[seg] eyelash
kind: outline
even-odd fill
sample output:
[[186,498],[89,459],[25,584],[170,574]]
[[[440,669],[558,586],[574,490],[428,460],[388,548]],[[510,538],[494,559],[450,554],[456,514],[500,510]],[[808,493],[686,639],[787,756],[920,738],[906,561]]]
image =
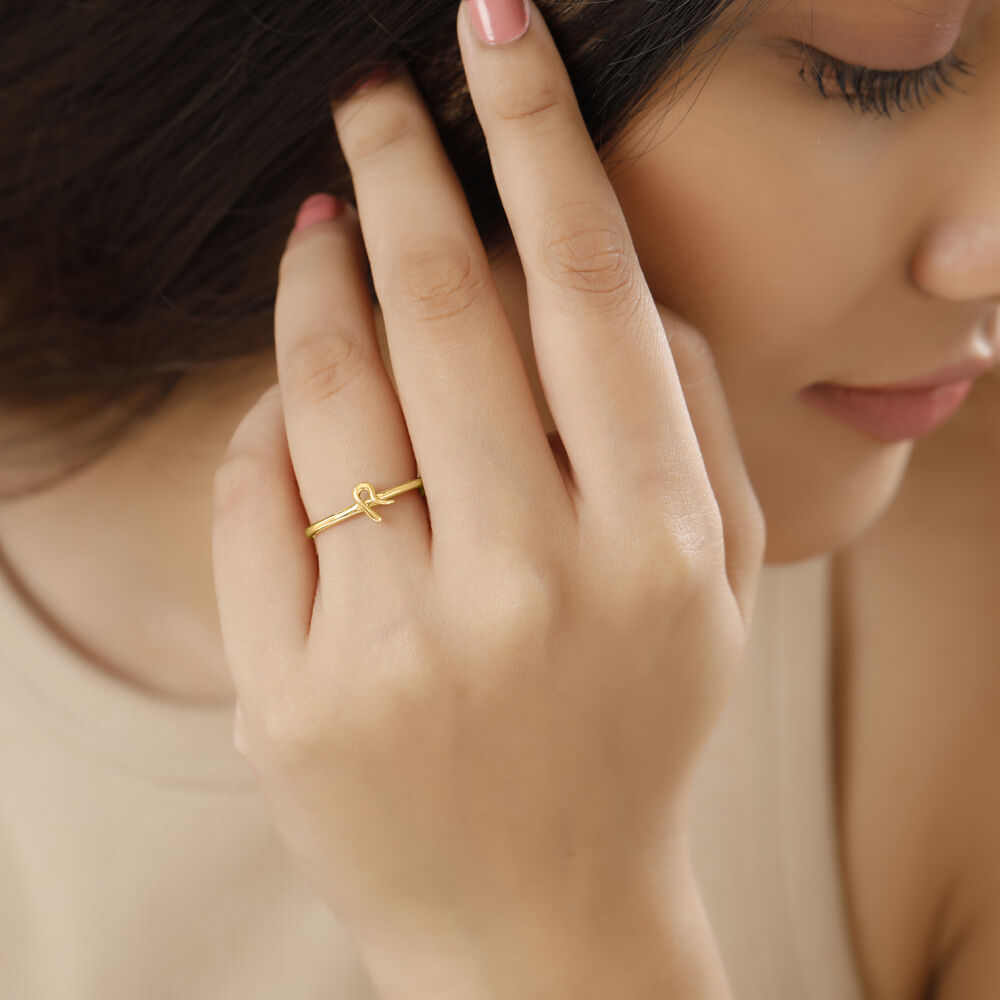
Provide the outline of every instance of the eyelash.
[[[932,65],[912,70],[876,70],[847,63],[804,44],[805,54],[810,60],[800,68],[799,76],[805,81],[814,83],[823,97],[829,100],[838,95],[852,108],[863,114],[874,114],[887,118],[918,106],[923,109],[925,99],[933,99],[933,93],[944,97],[944,87],[952,88],[964,93],[952,74],[974,75],[970,65],[953,53]],[[826,79],[829,73],[839,90],[839,95],[828,92]]]

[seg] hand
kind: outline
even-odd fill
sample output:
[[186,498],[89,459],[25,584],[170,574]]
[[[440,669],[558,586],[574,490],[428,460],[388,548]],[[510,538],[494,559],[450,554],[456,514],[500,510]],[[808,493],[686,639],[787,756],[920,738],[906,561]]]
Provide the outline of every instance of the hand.
[[[535,6],[528,34],[506,47],[488,48],[473,35],[462,6],[457,24],[468,81],[527,279],[536,360],[559,440],[549,441],[465,199],[411,79],[403,72],[335,108],[335,125],[353,177],[359,209],[292,234],[281,263],[274,323],[279,380],[242,419],[217,474],[213,556],[225,650],[242,710],[234,739],[259,778],[279,834],[299,866],[371,957],[451,940],[457,949],[494,937],[508,947],[533,918],[584,929],[615,901],[659,893],[681,859],[686,788],[696,757],[724,703],[743,654],[764,548],[764,519],[749,483],[712,356],[701,337],[651,298],[608,177],[584,127],[564,66]],[[358,515],[307,539],[305,526],[351,505],[354,485],[366,480],[383,491],[420,475],[425,485],[377,508],[382,524]],[[385,322],[398,398],[380,357],[365,279],[366,252]]]

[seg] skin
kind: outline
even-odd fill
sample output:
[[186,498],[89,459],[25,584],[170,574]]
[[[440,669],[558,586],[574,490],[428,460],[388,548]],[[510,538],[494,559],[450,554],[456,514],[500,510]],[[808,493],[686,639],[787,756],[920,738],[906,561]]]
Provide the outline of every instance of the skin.
[[[816,1],[810,43],[848,61],[900,69],[942,57],[954,41],[978,74],[957,94],[893,120],[860,120],[836,101],[824,101],[796,76],[800,60],[781,54],[780,38],[804,38],[802,12],[781,3],[742,33],[716,66],[694,104],[659,105],[625,131],[618,152],[643,154],[611,175],[652,292],[701,330],[713,349],[748,469],[768,522],[767,562],[789,561],[837,549],[872,527],[898,493],[914,444],[881,445],[803,405],[795,394],[815,380],[875,385],[917,376],[986,348],[997,336],[993,321],[1000,282],[1000,219],[994,168],[1000,143],[997,3],[940,4],[914,12],[885,3]],[[99,666],[148,688],[186,700],[230,702],[234,694],[221,653],[210,554],[212,476],[239,419],[277,375],[271,358],[236,370],[224,388],[193,377],[186,393],[142,434],[57,491],[0,509],[0,541],[12,568],[62,631]],[[532,360],[522,273],[509,259],[494,269],[547,429],[552,428]],[[104,589],[88,586],[97,564]],[[380,346],[389,361],[383,325],[378,324]]]
[[[872,524],[893,499],[914,444],[881,445],[800,402],[797,391],[818,380],[854,385],[888,384],[923,375],[997,342],[996,297],[1000,290],[1000,224],[994,154],[1000,151],[1000,63],[989,55],[997,49],[997,5],[990,3],[968,10],[962,50],[975,64],[981,80],[972,91],[889,121],[859,120],[837,100],[825,101],[796,76],[802,58],[777,54],[776,41],[785,36],[808,38],[805,20],[792,4],[779,7],[742,32],[712,73],[686,120],[687,101],[655,126],[660,107],[628,129],[626,144],[649,149],[614,181],[655,298],[677,307],[711,342],[735,417],[741,446],[769,524],[767,562],[787,562],[838,548]],[[874,56],[866,45],[850,44],[893,5],[818,3],[813,44],[851,62]],[[937,34],[930,29],[920,45],[883,43],[876,66],[906,67]],[[951,239],[974,246],[968,257],[950,253]],[[840,30],[823,34],[820,27],[835,21]],[[907,24],[916,33],[922,19],[913,16]],[[933,56],[946,54],[943,38]]]
[[857,542],[845,548],[833,559],[836,785],[838,824],[853,932],[872,997],[925,997],[924,985],[935,979],[934,1000],[953,1000],[994,994],[1000,974],[1000,864],[995,847],[1000,830],[1000,738],[995,721],[1000,707],[995,600],[1000,577],[1000,368],[981,379],[957,417],[917,445],[901,489],[888,512]]
[[[457,16],[464,66],[508,216],[525,262],[535,350],[564,449],[554,455],[463,195],[412,80],[404,73],[332,110],[360,208],[291,234],[281,263],[274,321],[280,392],[268,391],[240,424],[217,475],[213,548],[221,616],[241,706],[235,744],[253,766],[282,839],[312,883],[353,931],[383,996],[524,996],[529,982],[550,995],[601,996],[628,974],[665,993],[719,997],[719,966],[693,896],[681,834],[686,775],[741,656],[764,545],[763,520],[742,464],[721,384],[697,332],[656,308],[629,242],[624,218],[578,113],[568,78],[540,15],[522,40],[498,50],[477,41],[461,7]],[[418,462],[428,500],[402,496],[376,532],[357,519],[310,542],[302,536],[302,507],[315,518],[344,477],[410,478]],[[362,229],[396,364],[398,400],[377,354],[359,240]],[[608,925],[619,928],[600,970],[582,969],[578,952]]]
[[[877,519],[899,487],[913,444],[876,444],[800,403],[796,392],[815,380],[875,385],[924,373],[993,342],[1000,250],[992,225],[995,188],[986,141],[999,142],[990,50],[997,36],[995,3],[943,5],[934,18],[888,4],[813,3],[812,30],[798,5],[779,2],[738,35],[706,80],[670,112],[666,96],[629,127],[611,154],[611,175],[654,297],[690,320],[709,339],[733,411],[744,457],[768,522],[767,562],[790,561],[839,547]],[[211,476],[241,415],[277,374],[271,357],[234,368],[231,376],[192,377],[174,404],[105,460],[47,494],[0,507],[0,537],[9,566],[65,635],[104,669],[183,700],[228,701],[234,695],[221,653],[209,554]],[[841,58],[892,69],[941,57],[957,34],[981,81],[969,96],[956,95],[891,121],[859,120],[838,101],[824,101],[796,75],[801,58],[778,50],[781,38],[805,39]],[[554,429],[535,371],[521,266],[509,256],[494,269],[547,430]],[[82,532],[69,511],[91,511],[94,531]],[[963,258],[948,249],[965,242],[974,250]],[[379,323],[380,345],[391,372],[383,325]],[[105,569],[96,579],[87,569],[97,563]]]
[[[606,160],[653,295],[694,324],[710,342],[735,420],[745,461],[768,522],[767,562],[787,562],[838,548],[876,521],[896,493],[914,445],[876,443],[799,402],[796,393],[815,380],[874,385],[920,375],[997,343],[995,298],[1000,282],[993,148],[1000,150],[996,2],[939,4],[934,17],[891,3],[815,1],[811,31],[804,5],[776,3],[741,32],[713,68],[671,111],[666,94],[628,128]],[[234,694],[222,654],[210,565],[211,479],[240,416],[277,376],[273,356],[237,365],[230,375],[192,376],[174,403],[105,460],[47,494],[0,507],[0,541],[9,567],[69,641],[103,669],[180,700],[227,702]],[[954,37],[978,76],[960,93],[893,119],[859,118],[837,100],[826,101],[797,75],[802,57],[781,47],[782,39],[807,39],[842,59],[896,69],[943,56]],[[523,273],[510,254],[493,269],[547,430],[554,429],[533,361]],[[377,315],[380,346],[394,380],[383,325]],[[93,521],[81,532],[81,515]]]

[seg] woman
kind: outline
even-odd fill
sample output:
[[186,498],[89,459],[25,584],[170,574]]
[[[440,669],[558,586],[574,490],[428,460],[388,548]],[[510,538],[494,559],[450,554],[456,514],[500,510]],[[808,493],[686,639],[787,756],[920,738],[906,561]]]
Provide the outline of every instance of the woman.
[[[997,2],[932,11],[886,3],[518,5],[482,0],[457,11],[449,4],[396,2],[332,18],[308,3],[223,13],[207,5],[19,15],[27,89],[8,120],[11,245],[4,340],[9,444],[0,538],[5,555],[5,831],[4,963],[14,996],[266,995],[329,991],[342,997],[588,995],[967,997],[996,990],[996,816],[989,616],[997,390],[989,377],[946,426],[998,351]],[[820,743],[796,714],[809,697],[818,721],[828,695],[794,659],[820,664],[822,645],[838,685],[836,814],[796,758],[819,760]],[[345,167],[329,179],[314,147],[278,157],[300,126],[280,114],[291,82],[311,99],[334,76],[333,126]],[[178,391],[110,451],[54,486],[44,474],[72,467],[141,388],[161,389],[180,373]],[[140,53],[139,27],[174,60],[128,81],[103,67]],[[25,117],[45,82],[62,98],[62,145]],[[844,851],[844,914],[816,861],[821,837]],[[259,323],[269,247],[280,260],[271,352]],[[350,191],[358,204],[310,198],[285,246],[288,191]],[[959,364],[937,391],[861,394],[837,387],[895,386]],[[71,177],[88,180],[67,219],[50,194]],[[350,87],[358,73],[402,57],[409,67]],[[146,170],[138,220],[119,200]],[[46,45],[62,37],[96,46],[57,58]],[[490,152],[487,162],[462,90],[463,73]],[[108,393],[88,422],[70,405]],[[726,771],[761,782],[770,767],[773,785],[725,785]],[[757,710],[767,682],[783,715]],[[451,174],[422,94],[457,167]],[[103,111],[74,126],[71,107]],[[369,312],[366,257],[379,307]]]

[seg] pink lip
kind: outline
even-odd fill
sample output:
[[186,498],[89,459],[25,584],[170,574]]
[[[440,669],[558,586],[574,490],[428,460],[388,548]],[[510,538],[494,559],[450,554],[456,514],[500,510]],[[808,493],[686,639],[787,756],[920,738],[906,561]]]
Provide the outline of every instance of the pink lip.
[[874,386],[846,386],[845,388],[865,391],[894,392],[902,390],[919,389],[957,383],[976,378],[993,367],[998,362],[996,357],[977,358],[941,369],[929,375],[893,384]]
[[830,384],[817,384],[802,390],[799,395],[804,401],[882,443],[893,443],[926,434],[945,423],[959,409],[973,387],[974,379],[970,378],[963,381],[941,384],[928,388],[912,389],[890,392],[858,389]]
[[976,358],[944,368],[929,375],[890,385],[856,387],[829,383],[817,383],[801,391],[799,396],[806,402],[880,442],[893,443],[926,434],[945,423],[959,409],[973,387],[975,379],[998,363],[995,357]]

